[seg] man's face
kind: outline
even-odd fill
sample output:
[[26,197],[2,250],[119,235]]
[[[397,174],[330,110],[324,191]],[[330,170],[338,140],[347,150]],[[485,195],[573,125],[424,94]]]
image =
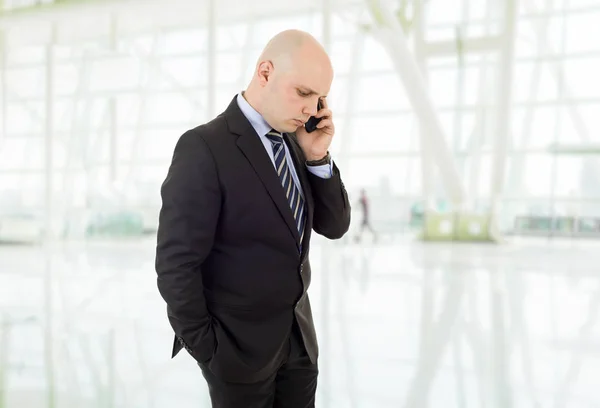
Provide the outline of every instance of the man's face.
[[298,127],[303,126],[306,121],[317,113],[317,105],[319,98],[327,95],[331,85],[333,75],[328,67],[323,64],[310,64],[303,61],[296,61],[290,69],[279,74],[276,67],[273,75],[267,86],[263,115],[269,124],[279,131],[284,132],[295,132]]

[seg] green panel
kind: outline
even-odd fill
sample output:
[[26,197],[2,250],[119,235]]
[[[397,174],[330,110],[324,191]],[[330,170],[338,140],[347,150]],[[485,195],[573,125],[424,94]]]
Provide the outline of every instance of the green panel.
[[447,213],[441,214],[427,212],[425,216],[424,226],[421,238],[427,241],[468,241],[489,242],[493,240],[489,233],[490,229],[490,216],[486,215],[459,213]]
[[430,213],[426,213],[424,220],[424,228],[422,237],[424,240],[441,241],[450,241],[454,240],[456,228],[456,224],[455,215],[452,213],[444,214]]
[[463,241],[490,241],[492,240],[489,233],[490,219],[488,215],[483,216],[481,215],[461,214],[458,218],[456,239]]

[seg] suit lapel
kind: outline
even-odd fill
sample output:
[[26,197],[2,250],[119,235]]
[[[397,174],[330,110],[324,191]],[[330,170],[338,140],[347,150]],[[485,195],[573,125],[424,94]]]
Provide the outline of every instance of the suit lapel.
[[232,133],[238,134],[237,145],[248,160],[272,199],[290,231],[299,248],[300,237],[293,216],[276,172],[272,163],[259,137],[254,129],[238,107],[235,97],[225,113],[228,125]]

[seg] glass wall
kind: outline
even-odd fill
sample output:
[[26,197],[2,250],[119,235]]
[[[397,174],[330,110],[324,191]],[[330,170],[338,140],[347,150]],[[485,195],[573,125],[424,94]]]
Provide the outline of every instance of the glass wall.
[[[215,52],[215,107],[209,110],[209,63],[208,29],[205,20],[181,17],[183,24],[163,23],[138,17],[127,11],[86,16],[56,25],[40,24],[33,31],[27,26],[6,29],[4,37],[2,83],[2,134],[0,138],[0,211],[4,214],[21,214],[43,220],[49,207],[57,236],[83,236],[92,220],[122,213],[138,220],[143,229],[153,229],[159,204],[158,191],[178,137],[186,130],[204,122],[227,107],[233,96],[247,85],[262,47],[275,32],[292,27],[306,30],[323,40],[323,12],[315,4],[300,12],[271,14],[263,10],[251,18],[228,18],[228,8],[218,5]],[[600,16],[600,1],[553,1],[523,2],[517,13],[513,92],[505,183],[501,200],[502,229],[511,230],[516,215],[595,215],[599,212],[598,157],[593,155],[556,155],[548,149],[554,144],[597,143],[600,126],[600,85],[591,79],[600,67],[600,44],[595,40]],[[372,22],[366,2],[333,2],[330,50],[336,72],[330,102],[336,116],[337,134],[331,151],[342,170],[353,199],[360,188],[367,188],[381,210],[376,217],[408,222],[411,207],[422,200],[422,168],[418,121],[386,48],[364,28]],[[466,52],[431,56],[424,61],[428,90],[472,207],[483,212],[490,207],[499,83],[500,47],[475,52],[466,47]],[[484,37],[502,39],[504,25],[502,5],[486,0],[451,2],[432,0],[424,4],[424,37],[427,42],[462,41]],[[411,44],[418,26],[412,20],[415,8],[413,2],[404,2],[405,31]],[[442,209],[446,208],[443,183],[436,181],[435,193]],[[394,214],[383,210],[393,201]]]

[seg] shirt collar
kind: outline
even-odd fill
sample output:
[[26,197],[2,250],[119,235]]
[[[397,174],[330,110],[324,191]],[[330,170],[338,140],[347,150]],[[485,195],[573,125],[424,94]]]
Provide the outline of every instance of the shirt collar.
[[244,115],[249,121],[255,130],[258,135],[262,137],[268,133],[272,128],[266,121],[261,114],[256,111],[248,102],[243,95],[243,92],[240,92],[237,96],[237,102],[240,109]]

